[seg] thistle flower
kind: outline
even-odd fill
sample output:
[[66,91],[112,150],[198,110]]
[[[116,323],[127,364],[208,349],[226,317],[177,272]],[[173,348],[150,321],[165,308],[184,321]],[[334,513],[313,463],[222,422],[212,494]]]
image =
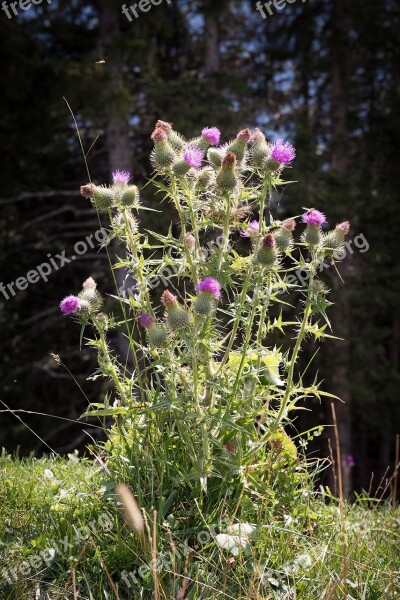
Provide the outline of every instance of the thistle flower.
[[88,184],[82,185],[80,188],[80,192],[82,196],[86,198],[91,199],[93,198],[93,194],[96,188],[95,184],[89,183]]
[[202,163],[203,157],[203,153],[200,149],[193,145],[190,145],[185,149],[183,157],[186,164],[193,168],[198,169],[200,168]]
[[326,222],[326,218],[324,214],[321,212],[315,209],[310,209],[309,211],[303,214],[302,218],[302,222],[308,225],[312,225],[320,227],[320,226]]
[[153,316],[147,313],[143,313],[143,314],[139,316],[138,321],[141,326],[146,329],[150,328],[151,326],[155,324],[156,320]]
[[128,171],[120,170],[116,170],[112,172],[112,177],[114,185],[115,184],[127,184],[131,177],[131,173]]
[[71,295],[70,295],[66,297],[60,302],[60,306],[61,312],[65,315],[70,315],[75,313],[79,311],[80,307],[80,300],[77,296]]
[[210,127],[208,128],[204,128],[202,131],[202,137],[210,143],[208,144],[214,145],[218,145],[220,140],[221,133],[217,127]]
[[197,292],[206,293],[211,295],[217,300],[219,300],[221,295],[221,284],[216,280],[211,277],[207,277],[201,281],[194,287]]
[[259,233],[259,229],[260,225],[258,220],[251,220],[247,225],[248,229],[246,230],[240,230],[240,234],[242,237],[249,238],[252,236],[250,235],[255,235]]
[[284,142],[281,138],[271,145],[271,158],[277,163],[281,166],[286,166],[293,161],[296,155],[295,149],[292,145],[287,142]]
[[198,315],[202,316],[211,314],[215,310],[216,302],[221,298],[221,286],[219,282],[211,277],[207,277],[195,286],[195,290],[199,293],[193,305],[193,311]]
[[307,226],[303,239],[305,243],[311,246],[315,246],[321,243],[322,236],[321,229],[321,225],[325,223],[326,219],[325,215],[321,212],[315,209],[310,209],[309,211],[303,214],[302,219],[303,223],[307,224]]
[[122,205],[125,207],[132,207],[137,205],[139,200],[139,191],[136,185],[126,186],[123,192],[120,200]]

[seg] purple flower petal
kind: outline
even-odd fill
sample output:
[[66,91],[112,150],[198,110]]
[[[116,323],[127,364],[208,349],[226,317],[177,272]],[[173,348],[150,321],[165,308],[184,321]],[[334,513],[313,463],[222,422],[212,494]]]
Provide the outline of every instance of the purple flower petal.
[[281,138],[272,144],[271,149],[271,158],[277,162],[282,165],[287,165],[295,158],[296,154],[295,148],[287,142],[284,142]]
[[80,299],[76,296],[70,295],[65,298],[61,301],[60,306],[61,311],[64,315],[68,315],[73,314],[79,310],[80,308]]
[[204,292],[213,295],[215,299],[219,299],[221,295],[221,284],[216,280],[211,277],[208,277],[201,281],[194,287],[197,292]]
[[131,177],[131,173],[127,171],[117,170],[112,172],[113,183],[124,183],[124,184],[128,183],[128,182]]
[[217,145],[219,144],[221,133],[218,128],[214,127],[209,127],[211,128],[204,128],[202,131],[202,137],[206,139],[210,144]]
[[188,146],[184,152],[184,161],[191,167],[196,169],[200,168],[202,163],[203,157],[203,151],[198,148],[194,146]]
[[324,214],[316,209],[312,209],[312,210],[307,212],[303,214],[302,218],[302,222],[308,225],[311,225],[320,226],[326,222],[326,218]]

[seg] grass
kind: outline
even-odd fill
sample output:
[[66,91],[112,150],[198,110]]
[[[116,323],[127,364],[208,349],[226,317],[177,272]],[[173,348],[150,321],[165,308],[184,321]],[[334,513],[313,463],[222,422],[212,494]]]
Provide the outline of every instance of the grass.
[[4,600],[119,599],[222,599],[352,600],[394,600],[400,597],[400,511],[385,502],[368,509],[364,498],[354,505],[346,504],[341,512],[339,502],[332,498],[318,498],[306,493],[287,511],[268,506],[253,528],[228,521],[226,508],[215,507],[214,514],[206,516],[199,511],[199,526],[197,530],[178,531],[174,529],[173,514],[162,520],[148,506],[145,533],[140,535],[129,529],[116,502],[113,482],[105,469],[72,455],[68,458],[19,459],[3,454],[0,459],[0,598]]

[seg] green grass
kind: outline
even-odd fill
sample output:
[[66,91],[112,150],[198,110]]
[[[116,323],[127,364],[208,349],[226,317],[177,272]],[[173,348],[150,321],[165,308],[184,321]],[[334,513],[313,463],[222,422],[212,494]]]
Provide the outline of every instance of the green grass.
[[[159,599],[238,599],[362,600],[400,599],[400,510],[394,510],[386,503],[367,509],[359,505],[345,505],[343,514],[334,498],[327,502],[304,495],[287,512],[268,506],[256,526],[256,539],[243,535],[222,539],[221,534],[229,534],[228,507],[215,507],[214,514],[206,516],[199,511],[198,530],[174,530],[174,516],[156,520],[156,537],[153,537],[153,512],[147,506],[148,527],[141,536],[129,530],[115,501],[114,485],[105,469],[88,461],[79,461],[74,456],[69,459],[15,459],[3,454],[0,460],[0,600],[121,599],[146,599],[154,597],[155,584],[151,568],[147,568],[156,550],[160,568],[156,578]],[[134,573],[137,582],[128,588],[122,577],[123,570]],[[186,557],[178,541],[186,542],[191,549]],[[61,551],[52,557],[48,549],[58,545]],[[171,538],[177,549],[171,556]],[[225,541],[231,548],[220,546]]]

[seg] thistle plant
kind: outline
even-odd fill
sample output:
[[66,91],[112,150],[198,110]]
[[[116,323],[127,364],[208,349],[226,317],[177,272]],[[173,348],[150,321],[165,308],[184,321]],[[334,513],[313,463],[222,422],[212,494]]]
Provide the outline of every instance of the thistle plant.
[[[152,181],[164,200],[172,204],[179,220],[178,232],[140,231],[141,204],[139,191],[128,172],[114,172],[112,187],[84,184],[80,192],[100,211],[107,211],[110,221],[110,237],[119,239],[126,248],[126,255],[114,267],[127,269],[137,283],[129,296],[118,294],[135,367],[127,368],[125,358],[110,350],[109,330],[117,324],[116,319],[101,312],[102,300],[91,277],[76,296],[69,296],[60,303],[62,312],[75,318],[84,329],[87,343],[98,351],[99,374],[113,383],[103,403],[89,406],[86,415],[113,418],[104,447],[109,457],[109,466],[123,473],[140,502],[155,508],[164,519],[181,513],[188,527],[199,508],[205,515],[219,505],[236,517],[245,506],[257,512],[259,505],[286,503],[285,488],[288,472],[293,479],[290,488],[293,502],[301,491],[301,475],[306,466],[287,430],[307,397],[331,396],[316,381],[306,386],[298,362],[305,341],[311,344],[330,336],[328,289],[317,276],[322,260],[334,264],[350,227],[346,221],[327,233],[323,229],[327,217],[314,208],[305,208],[302,213],[280,221],[271,193],[284,183],[284,173],[296,157],[294,148],[282,139],[270,144],[260,130],[242,130],[234,140],[219,146],[221,134],[216,127],[206,127],[198,138],[187,140],[164,121],[159,121],[151,137],[155,145],[151,158],[154,170]],[[285,321],[288,307],[295,305],[295,316]]]

